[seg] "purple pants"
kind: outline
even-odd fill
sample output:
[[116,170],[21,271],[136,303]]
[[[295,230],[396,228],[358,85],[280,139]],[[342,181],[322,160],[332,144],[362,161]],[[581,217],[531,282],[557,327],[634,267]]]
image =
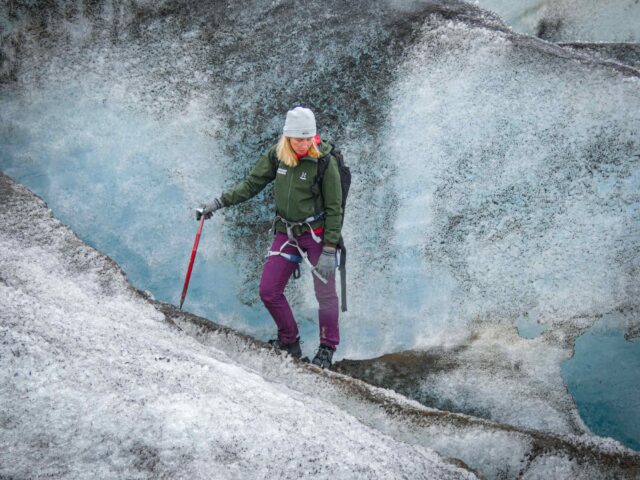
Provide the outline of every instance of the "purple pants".
[[[292,312],[284,293],[285,288],[297,264],[277,255],[267,257],[262,274],[259,291],[261,299],[272,316],[278,328],[278,338],[285,343],[294,343],[298,336],[298,328]],[[335,274],[330,276],[326,285],[313,275],[315,293],[319,304],[320,342],[335,348],[339,342],[339,331],[338,327],[339,309],[338,297],[336,292]],[[308,232],[296,238],[301,248],[306,252],[311,263],[315,266],[322,252],[323,242],[316,243]],[[271,251],[278,251],[287,240],[287,235],[277,231],[271,247]],[[288,244],[282,251],[299,257],[298,249]]]

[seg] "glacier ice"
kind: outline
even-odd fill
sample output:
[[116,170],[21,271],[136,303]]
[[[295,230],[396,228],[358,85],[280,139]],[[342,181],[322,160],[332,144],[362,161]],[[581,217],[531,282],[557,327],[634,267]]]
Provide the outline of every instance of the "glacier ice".
[[[177,301],[195,229],[190,209],[240,179],[279,130],[285,108],[301,97],[317,109],[323,135],[338,140],[356,174],[344,233],[350,248],[350,312],[343,316],[340,356],[364,358],[407,349],[453,348],[471,343],[471,337],[528,316],[547,328],[538,348],[570,355],[576,338],[604,316],[625,308],[632,312],[623,330],[637,333],[639,214],[638,76],[621,67],[508,31],[498,19],[462,2],[383,2],[375,10],[356,2],[310,2],[305,17],[317,19],[324,27],[299,36],[300,16],[286,15],[287,3],[246,1],[242,8],[222,2],[85,2],[57,2],[44,16],[39,1],[0,9],[3,83],[0,88],[0,169],[44,197],[58,217],[89,243],[117,260],[135,285],[164,301]],[[205,228],[186,308],[264,340],[275,331],[257,296],[257,280],[269,237],[270,191],[216,218]],[[288,290],[310,353],[317,337],[315,301],[307,276]],[[538,427],[533,410],[503,412],[501,419],[518,417],[519,425]],[[496,391],[477,391],[477,406],[493,402]],[[627,385],[618,393],[621,400],[637,397],[637,386]],[[514,391],[519,391],[518,378],[504,373]],[[312,74],[302,76],[290,65],[304,65]],[[464,383],[446,385],[450,392],[465,389]],[[525,359],[535,347],[517,352]]]
[[615,61],[633,68],[640,71],[640,43],[608,43],[580,42],[576,43],[568,42],[561,45],[574,51],[584,53],[596,58],[607,61]]
[[[603,81],[604,71],[586,75],[585,67],[561,68],[565,60],[549,58],[547,53],[520,49],[517,41],[508,44],[503,33],[474,32],[463,26],[426,27],[423,39],[406,58],[405,69],[394,89],[394,102],[384,133],[384,151],[400,151],[405,144],[423,153],[414,155],[414,162],[396,162],[394,191],[401,192],[393,229],[399,250],[407,250],[406,243],[413,241],[429,265],[452,273],[455,278],[449,316],[458,311],[458,318],[498,318],[534,312],[540,323],[572,323],[571,319],[603,313],[634,301],[640,292],[634,268],[635,257],[624,254],[638,246],[638,210],[635,202],[638,177],[638,106],[635,101],[639,78],[621,76],[619,83]],[[398,265],[395,277],[402,277],[402,265]],[[526,66],[545,64],[543,71]],[[424,208],[428,215],[410,215]],[[427,314],[431,325],[438,319],[432,314]],[[447,44],[447,53],[439,54]]]

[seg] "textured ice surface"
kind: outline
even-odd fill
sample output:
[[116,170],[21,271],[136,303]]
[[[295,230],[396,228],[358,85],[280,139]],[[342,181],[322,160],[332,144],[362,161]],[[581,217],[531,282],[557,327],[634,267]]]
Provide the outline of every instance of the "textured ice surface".
[[[579,329],[587,318],[635,303],[640,295],[637,269],[640,235],[638,199],[640,128],[640,83],[637,77],[612,79],[606,71],[595,69],[511,42],[504,33],[472,30],[462,24],[426,26],[421,40],[406,58],[398,83],[392,87],[394,100],[384,133],[384,151],[412,151],[410,162],[399,156],[393,158],[394,183],[386,187],[396,203],[390,251],[410,254],[414,262],[397,262],[391,266],[392,293],[422,301],[411,309],[431,329],[438,324],[449,326],[470,319],[517,317],[525,312],[541,323],[567,324]],[[416,334],[417,339],[427,344],[434,336]],[[410,275],[404,275],[404,266],[410,265]],[[432,277],[443,270],[450,275]],[[438,311],[444,304],[449,311]]]
[[[313,57],[318,74],[298,81],[285,69],[279,85],[265,72],[283,69],[292,59],[286,46],[264,45],[243,49],[225,28],[205,29],[197,23],[186,29],[181,25],[199,15],[223,15],[194,5],[156,20],[153,9],[127,29],[121,25],[115,42],[96,19],[82,41],[53,35],[53,48],[28,50],[16,82],[6,85],[2,95],[2,169],[46,198],[56,213],[85,239],[120,262],[134,283],[162,299],[175,302],[195,231],[191,208],[242,177],[261,149],[281,129],[283,103],[311,90],[339,97],[320,114],[321,132],[338,130],[355,175],[344,233],[350,244],[350,312],[344,316],[342,355],[372,356],[397,349],[456,343],[467,337],[469,320],[533,316],[541,322],[574,323],[634,302],[640,295],[637,278],[638,218],[638,78],[585,62],[572,61],[564,52],[496,30],[428,17],[430,11],[449,12],[441,6],[401,12],[391,7],[371,18],[372,25],[349,35],[344,30],[358,26],[362,13],[333,11],[335,36],[318,35],[320,58]],[[274,330],[256,294],[261,261],[269,239],[270,195],[225,212],[205,227],[187,307],[265,338]],[[317,336],[315,300],[307,274],[289,292],[306,340]],[[259,40],[270,43],[272,30],[254,27],[264,5],[257,3],[254,10],[223,13]],[[358,93],[363,104],[356,109],[339,95]],[[338,75],[337,66],[353,62],[353,76]],[[343,124],[328,115],[354,108]],[[461,11],[479,21],[494,25],[473,11]],[[366,78],[367,69],[379,75]]]
[[521,337],[532,339],[537,337],[541,334],[546,330],[546,326],[539,323],[535,318],[531,318],[529,315],[523,315],[516,320],[516,325],[518,333]]
[[112,261],[82,243],[26,190],[0,175],[0,308],[0,397],[3,407],[0,417],[0,474],[4,477],[57,478],[477,478],[472,474],[443,460],[442,456],[460,458],[486,478],[635,478],[640,472],[640,456],[607,439],[547,435],[421,407],[401,396],[331,372],[322,371],[269,352],[263,344],[146,299],[127,285],[124,275]]
[[609,42],[640,42],[640,4],[634,0],[520,0],[516,1],[502,0],[477,0],[470,2],[495,12],[510,26],[518,32],[534,35],[552,41]]
[[[337,356],[370,357],[401,349],[463,346],[483,324],[531,317],[547,327],[551,353],[560,345],[568,354],[575,338],[605,314],[624,308],[637,313],[639,293],[639,87],[636,75],[534,39],[519,37],[473,7],[455,2],[384,2],[374,8],[355,2],[311,2],[305,5],[304,21],[284,3],[256,1],[231,4],[224,2],[139,3],[99,2],[33,2],[0,9],[3,26],[3,83],[0,92],[0,168],[44,196],[56,214],[85,240],[115,258],[135,284],[165,301],[177,301],[195,229],[191,208],[242,178],[262,150],[277,137],[285,109],[298,99],[308,100],[318,113],[321,134],[338,139],[355,173],[344,233],[350,248],[350,312],[342,317],[342,343]],[[257,285],[272,209],[269,190],[250,203],[226,210],[205,227],[186,308],[264,339],[276,330],[257,297]],[[316,305],[308,274],[287,291],[299,320],[307,354],[317,345]],[[639,396],[637,384],[617,393],[622,401]],[[309,17],[324,25],[298,35]],[[637,333],[638,316],[633,314],[624,330]],[[516,404],[502,418],[518,416]]]

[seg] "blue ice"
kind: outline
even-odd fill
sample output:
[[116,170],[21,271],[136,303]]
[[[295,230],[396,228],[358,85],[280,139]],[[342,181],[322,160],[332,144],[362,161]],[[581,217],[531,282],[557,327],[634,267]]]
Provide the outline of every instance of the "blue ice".
[[625,340],[623,331],[618,328],[610,328],[599,326],[591,329],[576,340],[574,356],[562,364],[561,368],[564,381],[575,400],[581,417],[593,432],[599,435],[615,438],[631,448],[640,451],[640,396],[638,396],[638,385],[640,385],[640,340],[629,341]]

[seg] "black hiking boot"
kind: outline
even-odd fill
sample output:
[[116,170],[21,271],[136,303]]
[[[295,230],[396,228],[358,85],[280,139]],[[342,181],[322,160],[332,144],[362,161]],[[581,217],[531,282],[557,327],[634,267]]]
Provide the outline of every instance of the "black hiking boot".
[[290,354],[294,358],[299,359],[302,355],[299,337],[294,343],[288,344],[283,343],[280,339],[276,338],[277,339],[272,339],[267,342],[276,349],[284,351]]
[[332,364],[332,357],[334,352],[333,348],[325,344],[321,344],[316,355],[312,361],[312,363],[324,369],[326,368],[330,368]]

